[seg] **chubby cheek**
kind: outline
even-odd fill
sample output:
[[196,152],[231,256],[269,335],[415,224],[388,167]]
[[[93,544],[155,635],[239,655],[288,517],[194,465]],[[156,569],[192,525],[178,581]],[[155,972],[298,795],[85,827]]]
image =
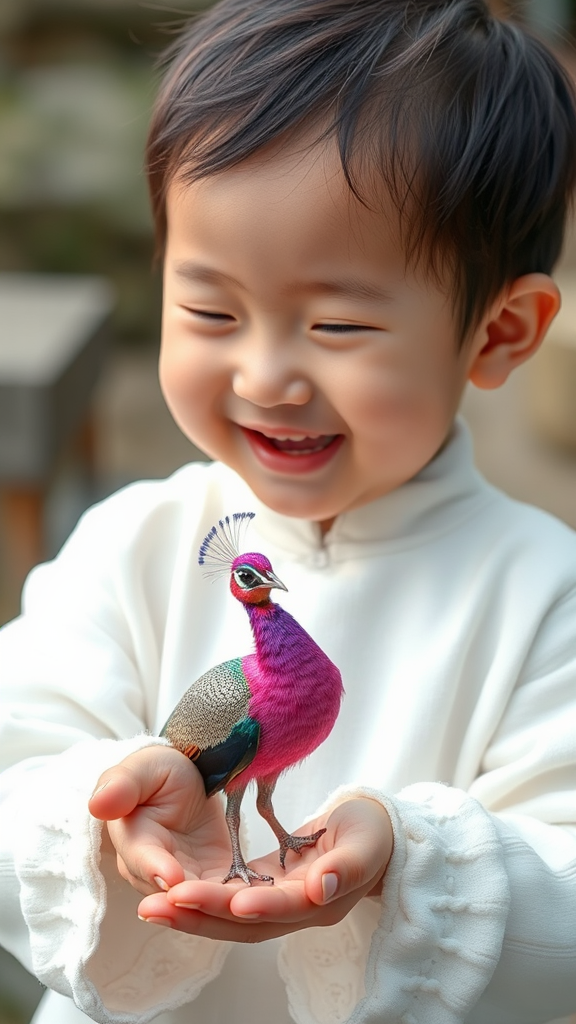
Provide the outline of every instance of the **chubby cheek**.
[[458,389],[446,375],[438,374],[437,367],[389,365],[384,369],[376,363],[364,374],[361,385],[355,388],[348,384],[347,391],[348,422],[352,425],[355,438],[364,442],[356,447],[357,457],[373,465],[385,464],[389,471],[403,478],[419,471],[434,455],[446,438],[456,410]]
[[214,442],[211,438],[217,422],[214,412],[217,389],[215,385],[214,374],[209,372],[209,364],[207,360],[203,360],[186,345],[176,345],[171,338],[169,341],[163,340],[159,363],[159,379],[162,392],[167,405],[175,421],[186,436],[209,454]]

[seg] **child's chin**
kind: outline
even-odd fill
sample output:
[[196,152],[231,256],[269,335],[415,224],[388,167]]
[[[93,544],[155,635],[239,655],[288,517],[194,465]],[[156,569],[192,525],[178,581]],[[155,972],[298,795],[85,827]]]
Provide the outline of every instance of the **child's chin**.
[[285,487],[275,488],[252,486],[253,491],[261,502],[273,511],[284,516],[320,523],[331,522],[346,509],[344,503],[329,502],[313,495],[307,494],[304,486],[298,487],[287,485]]

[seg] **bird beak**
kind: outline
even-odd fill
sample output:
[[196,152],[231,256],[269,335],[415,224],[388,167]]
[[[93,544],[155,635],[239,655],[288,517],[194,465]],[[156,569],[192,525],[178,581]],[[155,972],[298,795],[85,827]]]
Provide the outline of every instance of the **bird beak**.
[[267,572],[266,575],[267,580],[270,582],[271,586],[282,590],[288,592],[288,589],[276,575],[272,572]]

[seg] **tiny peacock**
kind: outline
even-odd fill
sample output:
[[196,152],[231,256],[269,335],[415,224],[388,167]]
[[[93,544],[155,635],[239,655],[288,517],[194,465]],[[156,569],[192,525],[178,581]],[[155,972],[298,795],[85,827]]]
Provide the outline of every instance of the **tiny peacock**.
[[272,589],[288,590],[275,574],[268,558],[258,552],[239,554],[239,538],[244,527],[255,515],[250,512],[227,516],[211,529],[201,545],[198,559],[207,576],[229,575],[231,592],[247,611],[254,639],[254,652],[214,666],[192,684],[179,701],[162,730],[162,735],[193,761],[203,776],[207,797],[224,790],[227,798],[226,817],[232,845],[232,865],[223,882],[238,878],[249,884],[255,881],[273,882],[273,877],[260,874],[246,865],[239,841],[240,807],[248,783],[257,781],[257,810],[270,826],[280,846],[280,866],[284,867],[287,851],[316,845],[325,828],[307,836],[293,836],[285,830],[275,816],[272,799],[278,776],[313,752],[328,737],[336,720],[344,692],[340,672],[324,652],[289,613],[269,598]]

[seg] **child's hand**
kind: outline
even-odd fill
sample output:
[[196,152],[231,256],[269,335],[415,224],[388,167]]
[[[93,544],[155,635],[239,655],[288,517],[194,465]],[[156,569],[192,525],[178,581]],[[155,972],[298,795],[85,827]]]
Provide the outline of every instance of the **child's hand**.
[[230,867],[230,841],[221,799],[215,798],[207,799],[201,775],[191,761],[180,752],[170,747],[158,745],[147,747],[129,756],[117,765],[103,773],[89,802],[89,809],[93,816],[107,822],[110,839],[116,852],[119,872],[135,889],[144,895],[172,886],[188,878],[198,879],[224,876]]
[[150,895],[141,902],[138,913],[146,920],[210,938],[246,942],[257,942],[307,927],[330,925],[340,921],[364,895],[380,893],[382,881],[393,849],[393,835],[389,816],[380,804],[369,799],[360,798],[345,802],[329,815],[324,815],[303,827],[306,833],[325,827],[327,831],[313,848],[304,851],[301,858],[289,852],[286,872],[280,868],[277,851],[250,863],[260,872],[273,875],[276,884],[247,886],[240,882],[223,883],[215,878],[203,881],[187,880],[174,885],[169,892]]

